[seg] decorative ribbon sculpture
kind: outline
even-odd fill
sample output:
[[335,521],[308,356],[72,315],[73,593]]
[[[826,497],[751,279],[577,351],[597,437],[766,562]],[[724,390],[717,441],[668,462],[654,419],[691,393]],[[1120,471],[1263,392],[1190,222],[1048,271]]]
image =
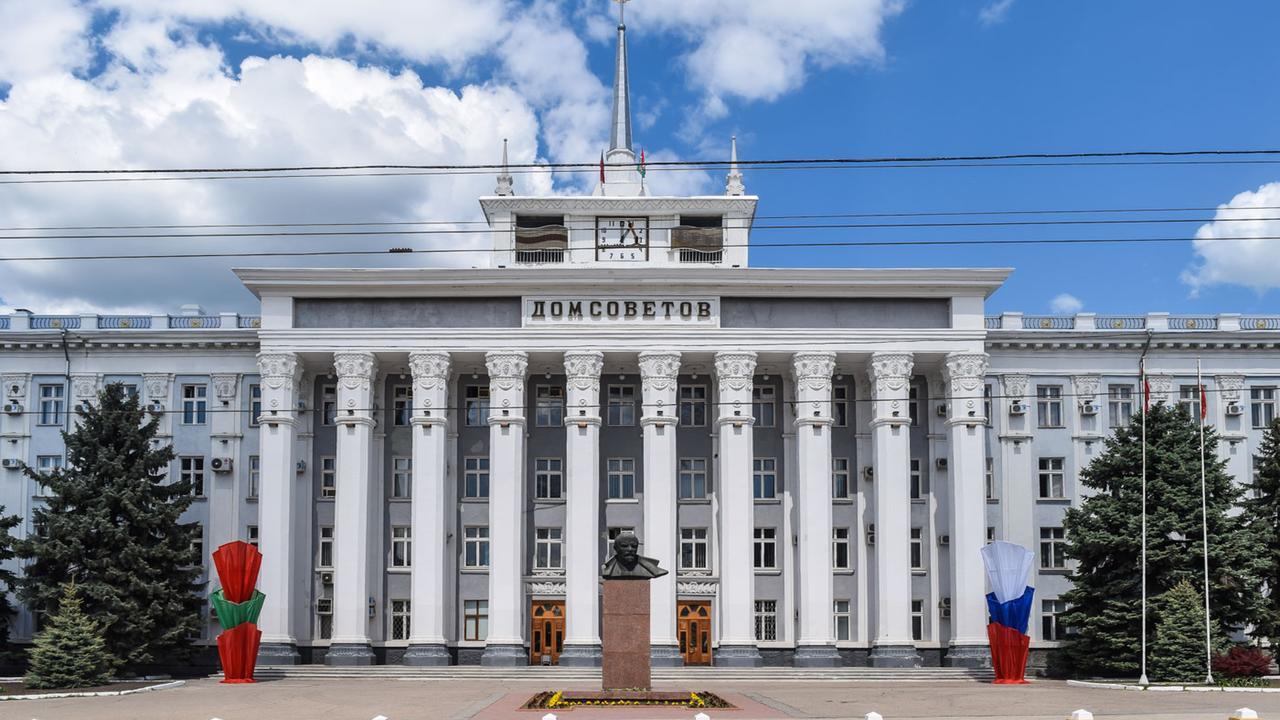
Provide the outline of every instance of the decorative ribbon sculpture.
[[255,589],[263,555],[253,546],[241,540],[221,545],[212,555],[222,588],[209,596],[223,632],[216,638],[224,675],[223,683],[254,683],[253,676],[262,633],[256,625],[266,595]]
[[993,591],[986,596],[991,621],[987,627],[993,666],[996,675],[995,684],[1026,684],[1025,671],[1029,649],[1028,623],[1035,589],[1026,584],[1034,562],[1034,553],[1019,545],[998,540],[983,547],[981,551],[988,578]]

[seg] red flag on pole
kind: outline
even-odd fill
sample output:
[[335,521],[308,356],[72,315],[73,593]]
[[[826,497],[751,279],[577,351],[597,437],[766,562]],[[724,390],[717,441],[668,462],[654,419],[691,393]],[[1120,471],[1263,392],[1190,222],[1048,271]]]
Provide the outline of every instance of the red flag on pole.
[[1150,398],[1150,386],[1145,373],[1145,361],[1140,364],[1140,370],[1142,382],[1143,404],[1144,413],[1149,412]]
[[605,169],[604,157],[604,153],[601,151],[600,160],[599,171],[600,183],[603,184],[606,182]]
[[1199,385],[1200,403],[1200,416],[1202,420],[1207,419],[1207,399],[1204,384]]

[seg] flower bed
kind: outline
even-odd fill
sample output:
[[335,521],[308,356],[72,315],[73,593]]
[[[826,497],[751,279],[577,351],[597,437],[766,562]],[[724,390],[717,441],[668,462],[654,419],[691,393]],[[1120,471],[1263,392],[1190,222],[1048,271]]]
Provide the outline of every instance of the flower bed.
[[552,710],[579,707],[665,707],[700,709],[736,709],[733,705],[714,693],[705,691],[683,692],[631,690],[591,691],[558,690],[538,692],[523,705],[523,709]]

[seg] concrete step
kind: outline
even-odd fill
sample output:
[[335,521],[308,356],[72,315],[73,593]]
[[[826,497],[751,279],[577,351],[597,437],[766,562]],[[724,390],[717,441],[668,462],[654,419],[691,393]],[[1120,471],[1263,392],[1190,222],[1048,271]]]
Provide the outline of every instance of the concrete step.
[[[691,667],[687,668],[656,668],[651,672],[654,682],[805,682],[822,681],[845,682],[924,682],[957,681],[986,682],[993,678],[992,671],[936,667],[903,669],[856,667],[828,668],[801,668],[779,667],[742,668]],[[333,667],[322,665],[258,667],[255,675],[262,678],[379,678],[429,681],[434,680],[482,679],[543,682],[599,681],[599,668],[525,667],[507,668],[472,666],[426,667],[412,667],[393,665],[358,667]]]

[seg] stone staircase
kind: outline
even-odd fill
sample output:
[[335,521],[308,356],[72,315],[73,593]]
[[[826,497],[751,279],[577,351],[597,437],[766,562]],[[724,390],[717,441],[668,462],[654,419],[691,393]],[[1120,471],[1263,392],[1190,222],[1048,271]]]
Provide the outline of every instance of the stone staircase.
[[[989,682],[995,677],[990,670],[975,670],[963,668],[935,667],[901,669],[860,667],[816,668],[772,667],[750,668],[685,667],[681,668],[653,668],[651,677],[655,683],[672,683],[693,684],[735,682],[921,682],[934,683],[944,681],[973,682]],[[296,678],[301,679],[346,678],[374,678],[427,681],[482,680],[523,681],[550,684],[573,682],[598,682],[601,676],[599,668],[529,666],[525,667],[489,667],[475,666],[413,667],[398,665],[380,665],[361,667],[333,667],[322,665],[298,665],[294,666],[258,666],[255,676],[260,679]]]

